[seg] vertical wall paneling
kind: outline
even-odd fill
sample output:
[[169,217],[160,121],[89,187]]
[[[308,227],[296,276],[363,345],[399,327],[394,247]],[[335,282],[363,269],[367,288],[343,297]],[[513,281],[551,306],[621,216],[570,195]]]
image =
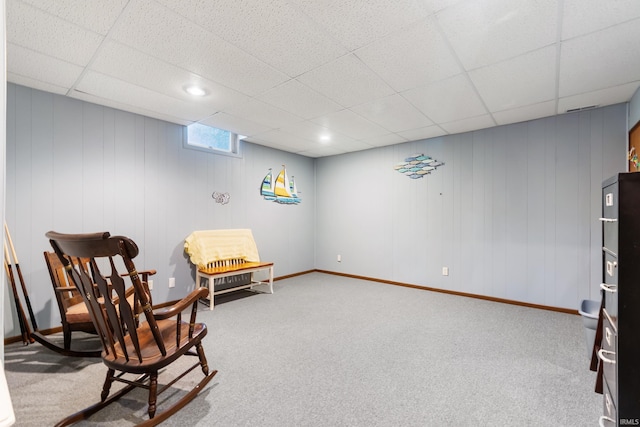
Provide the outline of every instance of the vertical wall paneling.
[[[7,204],[6,215],[27,284],[35,292],[30,293],[39,327],[44,329],[59,326],[59,317],[52,292],[42,286],[50,281],[42,253],[51,248],[43,234],[52,229],[64,232],[84,232],[107,231],[132,237],[140,247],[139,268],[156,269],[153,293],[155,301],[161,302],[182,297],[194,287],[194,272],[183,249],[185,236],[197,229],[245,227],[253,230],[262,258],[275,262],[277,276],[311,270],[314,266],[314,229],[315,189],[313,159],[245,143],[243,159],[184,149],[182,126],[15,85],[9,83],[7,105]],[[303,205],[285,206],[263,201],[257,192],[264,173],[269,167],[278,168],[284,162],[303,184]],[[14,311],[5,297],[5,337],[20,335]],[[214,190],[230,192],[231,203],[223,206],[215,203],[210,195]],[[168,289],[168,277],[176,277],[176,288]]]
[[[596,261],[601,249],[597,220],[599,216],[599,196],[602,180],[625,167],[626,110],[624,104],[477,131],[467,134],[446,136],[348,155],[316,159],[318,205],[316,249],[317,268],[556,307],[577,309],[582,298],[597,299],[600,270]],[[410,180],[394,171],[388,178],[390,187],[383,202],[350,227],[334,219],[353,216],[362,210],[363,202],[358,198],[326,197],[336,182],[335,176],[346,177],[351,194],[368,194],[364,187],[376,181],[368,171],[365,180],[352,175],[352,168],[379,168],[378,176],[384,177],[387,169],[408,155],[423,151],[446,164],[421,180]],[[345,236],[358,243],[350,248],[348,262],[335,263],[335,252],[351,244]],[[380,248],[379,233],[389,233],[387,248]],[[369,234],[358,232],[361,224],[367,224]],[[451,268],[447,278],[440,273],[443,266]]]
[[526,224],[527,228],[526,243],[526,257],[527,261],[526,276],[526,297],[528,301],[537,304],[545,304],[545,188],[545,130],[544,121],[539,120],[528,123],[526,131],[527,138],[526,143],[526,149],[523,153],[522,163],[526,163],[526,187],[527,195]]

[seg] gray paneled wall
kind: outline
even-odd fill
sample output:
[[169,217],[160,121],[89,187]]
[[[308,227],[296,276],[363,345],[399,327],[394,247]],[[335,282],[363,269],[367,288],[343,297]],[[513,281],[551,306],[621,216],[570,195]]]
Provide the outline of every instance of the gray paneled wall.
[[[182,247],[184,238],[195,229],[252,228],[262,259],[276,261],[276,275],[291,274],[315,268],[576,310],[581,299],[599,297],[600,268],[600,187],[602,180],[626,167],[627,113],[626,104],[472,132],[315,160],[247,143],[241,159],[182,148],[182,126],[9,84],[7,96],[6,214],[41,328],[57,326],[58,318],[42,253],[50,248],[43,234],[50,229],[66,232],[109,231],[130,236],[141,246],[140,267],[158,269],[153,291],[156,302],[178,298],[193,287],[193,273]],[[285,206],[261,200],[257,189],[268,168],[278,169],[283,162],[295,177],[304,202],[298,206]],[[424,153],[446,163],[424,179],[412,180],[392,169],[395,164],[414,153]],[[5,337],[18,335],[16,317],[5,315]],[[212,191],[229,192],[232,200],[227,206],[214,203]],[[4,313],[14,313],[5,289]],[[168,289],[168,277],[176,277],[176,289]],[[440,274],[448,266],[450,276]]]
[[[160,302],[181,297],[194,287],[194,274],[183,249],[184,238],[195,229],[251,228],[262,259],[276,262],[275,273],[280,276],[314,269],[315,176],[313,159],[251,144],[244,144],[242,158],[218,155],[182,148],[183,130],[181,126],[24,87],[8,84],[7,109],[6,215],[40,328],[59,326],[59,318],[42,252],[51,249],[43,233],[51,229],[63,232],[107,231],[132,237],[141,249],[137,264],[139,268],[154,268],[159,272],[154,278],[154,300]],[[303,200],[300,205],[287,206],[265,201],[259,195],[260,183],[270,167],[278,171],[283,163],[294,176]],[[5,337],[20,335],[12,301],[5,289]],[[215,191],[230,193],[230,202],[225,205],[216,203],[210,195]],[[168,277],[176,277],[176,288],[168,289]]]
[[[621,104],[605,108],[388,147],[317,160],[317,215],[316,268],[382,279],[556,307],[577,309],[582,298],[599,299],[598,286],[601,280],[600,186],[604,179],[626,168],[626,105]],[[392,169],[396,163],[415,153],[424,153],[446,163],[424,179],[412,180]],[[449,267],[449,276],[441,275],[444,266]]]

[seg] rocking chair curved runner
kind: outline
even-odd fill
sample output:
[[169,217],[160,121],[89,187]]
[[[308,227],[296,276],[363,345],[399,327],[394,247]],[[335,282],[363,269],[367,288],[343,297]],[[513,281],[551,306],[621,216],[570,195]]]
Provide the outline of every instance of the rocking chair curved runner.
[[[195,397],[217,372],[209,369],[201,342],[207,332],[206,324],[196,322],[198,299],[208,296],[208,289],[203,287],[193,291],[186,297],[172,306],[156,310],[152,309],[147,293],[133,262],[139,251],[132,239],[120,236],[110,236],[109,232],[86,234],[63,234],[51,231],[46,234],[58,257],[65,267],[75,285],[83,297],[103,348],[101,358],[108,369],[101,395],[101,401],[59,422],[57,426],[66,426],[87,418],[93,414],[137,387],[148,389],[148,420],[138,425],[150,426],[158,424],[177,412]],[[156,414],[157,395],[199,366],[205,377],[192,389],[170,407]],[[197,357],[199,361],[158,390],[158,371],[166,367],[183,355]],[[128,276],[145,319],[137,317],[137,311],[127,300],[125,293],[125,280]],[[109,397],[110,387],[115,380],[127,385]],[[89,272],[85,264],[72,262],[77,258],[89,258]],[[190,318],[188,323],[182,321],[182,312],[190,308]],[[139,374],[138,378],[133,380],[124,378],[125,374]],[[116,266],[124,266],[126,273],[121,274]],[[106,275],[102,274],[101,267],[111,271]]]

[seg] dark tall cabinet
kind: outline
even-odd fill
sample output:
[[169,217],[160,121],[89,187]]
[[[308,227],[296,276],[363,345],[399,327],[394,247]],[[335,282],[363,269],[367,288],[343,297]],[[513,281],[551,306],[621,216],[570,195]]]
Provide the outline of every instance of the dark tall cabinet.
[[598,353],[603,375],[603,383],[604,413],[600,420],[602,426],[619,426],[640,425],[640,173],[621,173],[603,182],[602,194],[603,264],[603,280],[601,285],[604,301],[601,348]]

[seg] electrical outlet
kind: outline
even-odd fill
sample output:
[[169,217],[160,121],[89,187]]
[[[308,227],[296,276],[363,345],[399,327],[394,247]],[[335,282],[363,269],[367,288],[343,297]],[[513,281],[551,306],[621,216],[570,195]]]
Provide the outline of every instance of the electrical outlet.
[[442,274],[443,276],[447,276],[449,275],[449,271],[448,267],[443,267],[442,270]]
[[148,286],[149,290],[152,290],[153,288],[153,280],[148,280]]
[[169,278],[169,288],[174,288],[175,286],[175,278],[171,277],[173,278]]

